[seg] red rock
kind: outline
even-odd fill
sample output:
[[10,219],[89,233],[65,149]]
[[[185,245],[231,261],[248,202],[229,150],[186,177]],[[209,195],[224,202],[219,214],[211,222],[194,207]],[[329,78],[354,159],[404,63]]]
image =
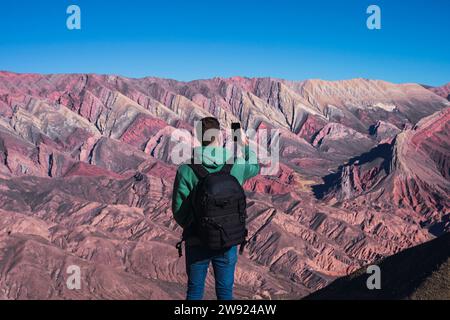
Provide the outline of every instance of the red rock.
[[120,179],[124,178],[123,176],[114,172],[109,171],[97,166],[87,164],[83,162],[78,162],[67,171],[64,175],[64,177],[81,176],[105,176],[111,178]]

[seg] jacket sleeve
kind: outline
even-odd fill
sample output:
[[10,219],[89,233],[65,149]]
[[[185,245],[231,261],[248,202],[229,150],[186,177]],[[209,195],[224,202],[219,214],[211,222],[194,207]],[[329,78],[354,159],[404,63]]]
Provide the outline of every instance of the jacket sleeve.
[[248,145],[247,144],[244,148],[244,161],[245,159],[244,168],[244,182],[249,179],[255,176],[259,173],[260,167],[257,160],[257,156],[255,152],[252,151]]
[[192,185],[188,180],[186,176],[186,172],[182,166],[180,166],[177,172],[175,179],[172,197],[172,210],[175,221],[183,228],[187,227],[191,223],[193,218],[193,214],[191,208],[190,196],[192,189]]

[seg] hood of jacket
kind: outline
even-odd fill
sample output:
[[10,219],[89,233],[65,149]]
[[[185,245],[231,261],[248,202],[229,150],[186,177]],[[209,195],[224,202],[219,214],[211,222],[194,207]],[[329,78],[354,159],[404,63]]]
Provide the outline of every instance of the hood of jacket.
[[207,146],[205,147],[196,147],[194,150],[194,157],[195,163],[202,163],[205,168],[213,170],[216,169],[226,163],[228,159],[232,156],[230,150],[223,147],[211,146]]

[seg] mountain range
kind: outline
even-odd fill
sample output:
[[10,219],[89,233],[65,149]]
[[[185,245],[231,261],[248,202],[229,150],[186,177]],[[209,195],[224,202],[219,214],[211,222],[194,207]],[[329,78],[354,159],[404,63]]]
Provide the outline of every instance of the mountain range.
[[[301,298],[364,266],[450,232],[449,206],[450,180],[450,116],[449,85],[437,88],[416,84],[395,84],[378,80],[359,79],[340,81],[307,80],[293,81],[270,78],[217,78],[185,82],[151,77],[136,79],[110,75],[82,74],[21,74],[0,71],[0,299],[175,299],[184,297],[186,278],[183,259],[179,258],[174,246],[182,231],[173,220],[170,205],[173,182],[177,167],[170,157],[174,145],[170,135],[179,128],[193,132],[194,121],[206,116],[217,116],[225,130],[232,122],[239,121],[245,129],[277,129],[280,133],[279,143],[280,161],[278,172],[253,178],[245,184],[248,200],[249,244],[236,269],[236,299],[274,299]],[[81,290],[68,290],[66,268],[75,264],[81,268]],[[213,277],[207,277],[207,297],[214,298]],[[136,172],[142,173],[142,179],[136,179]]]

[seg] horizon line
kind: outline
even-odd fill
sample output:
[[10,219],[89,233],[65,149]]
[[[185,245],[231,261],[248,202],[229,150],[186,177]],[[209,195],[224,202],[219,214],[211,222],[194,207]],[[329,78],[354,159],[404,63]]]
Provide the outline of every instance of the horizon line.
[[358,80],[375,81],[379,81],[399,85],[415,84],[426,87],[432,88],[436,88],[448,85],[450,81],[444,83],[436,86],[418,82],[394,82],[381,79],[358,77],[333,80],[318,78],[309,78],[298,80],[268,76],[244,76],[240,75],[228,76],[217,76],[185,80],[181,80],[173,78],[161,76],[154,76],[150,75],[146,76],[127,76],[122,74],[112,73],[79,72],[59,72],[51,73],[43,72],[45,73],[35,72],[18,72],[7,70],[0,70],[0,74],[29,75],[39,75],[43,76],[62,75],[87,75],[108,76],[112,76],[127,79],[139,80],[151,78],[178,82],[183,83],[188,83],[198,81],[203,81],[219,79],[224,80],[247,79],[247,80],[262,79],[269,79],[299,83],[309,81],[341,82]]

